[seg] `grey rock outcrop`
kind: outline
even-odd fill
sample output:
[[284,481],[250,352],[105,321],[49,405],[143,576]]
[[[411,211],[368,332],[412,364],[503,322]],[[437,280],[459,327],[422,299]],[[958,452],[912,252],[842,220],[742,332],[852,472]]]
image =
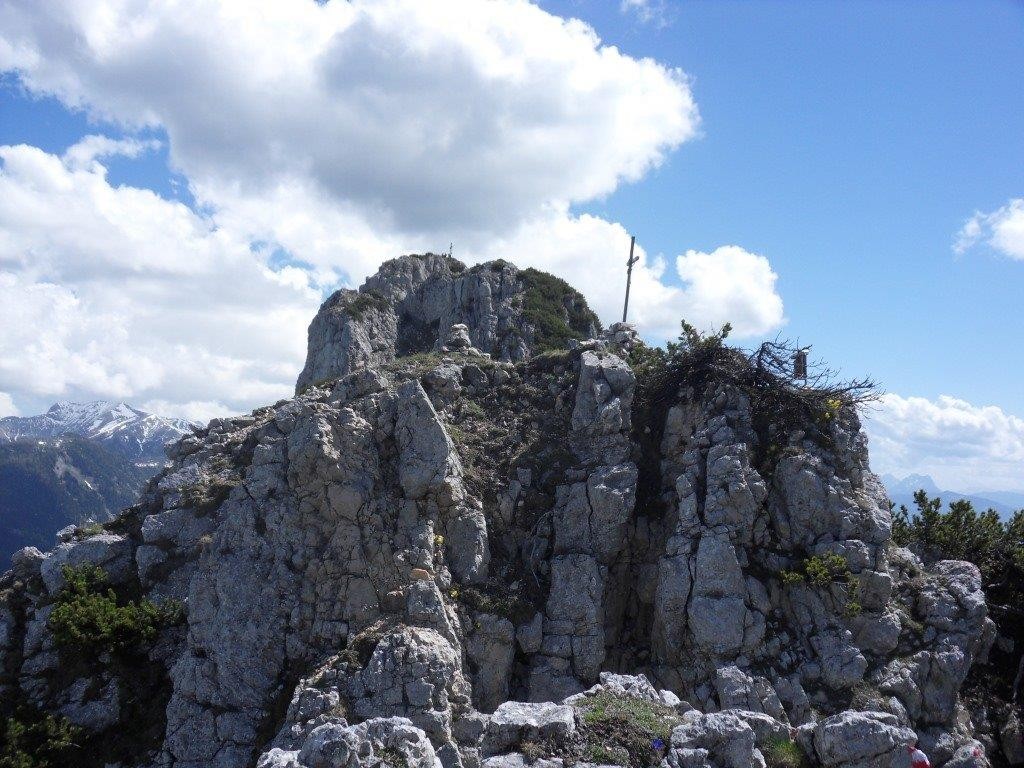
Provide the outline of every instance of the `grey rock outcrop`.
[[[524,302],[531,301],[532,272],[498,260],[470,268],[446,255],[426,254],[405,256],[387,262],[357,290],[340,290],[326,301],[310,325],[307,361],[297,383],[297,392],[314,383],[334,379],[361,368],[379,367],[397,356],[442,349],[482,351],[499,359],[515,361],[525,359],[543,343],[542,329],[531,323],[531,316],[524,312]],[[594,338],[601,327],[579,294],[564,285],[562,301],[549,309],[580,338]]]
[[734,712],[726,711],[717,713],[701,714],[697,713],[686,723],[673,730],[668,762],[672,768],[763,768],[765,764],[763,756],[756,746],[755,732],[745,720]]
[[[915,735],[952,766],[975,735],[960,687],[994,640],[977,568],[951,560],[928,568],[891,543],[891,523],[855,411],[843,407],[825,425],[777,425],[738,387],[714,381],[697,390],[683,386],[651,412],[638,407],[637,378],[628,361],[639,342],[628,325],[554,353],[530,357],[532,332],[522,326],[524,274],[504,263],[467,270],[446,257],[405,257],[389,263],[358,292],[332,296],[310,328],[310,354],[297,397],[240,417],[217,420],[170,448],[172,464],[146,488],[139,502],[98,535],[72,531],[50,554],[25,552],[0,582],[0,690],[6,698],[60,714],[84,727],[99,759],[144,768],[300,768],[402,764],[416,768],[583,764],[610,759],[639,761],[648,745],[603,744],[591,708],[619,698],[660,728],[669,768],[762,766],[767,747],[795,731],[798,747],[823,766],[884,766]],[[63,565],[102,566],[120,600],[181,601],[182,623],[165,625],[126,661],[108,652],[79,658],[55,637],[49,620],[64,587]],[[150,740],[126,742],[128,729]]]
[[315,727],[292,750],[276,747],[263,754],[256,764],[258,768],[367,768],[394,766],[396,757],[410,768],[441,768],[441,764],[425,734],[404,718],[373,718],[356,725],[347,725],[343,720],[327,721]]
[[819,723],[814,732],[814,746],[816,754],[824,766],[856,766],[860,768],[893,768],[906,762],[906,746],[916,740],[915,732],[900,724],[898,718],[888,713],[868,712],[842,712]]
[[575,712],[571,706],[549,703],[533,703],[505,702],[498,707],[488,720],[483,742],[484,754],[497,754],[516,744],[526,741],[566,740],[576,731]]

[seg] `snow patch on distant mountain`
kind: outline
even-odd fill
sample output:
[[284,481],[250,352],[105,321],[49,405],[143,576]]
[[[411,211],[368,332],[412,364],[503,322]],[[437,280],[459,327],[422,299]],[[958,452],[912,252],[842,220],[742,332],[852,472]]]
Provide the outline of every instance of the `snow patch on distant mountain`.
[[192,432],[194,425],[186,420],[159,416],[142,411],[122,402],[97,401],[85,403],[62,402],[54,404],[45,414],[27,417],[7,417],[0,420],[0,441],[8,442],[18,440],[51,440],[69,434],[75,435],[98,441],[133,461],[164,462],[164,445]]

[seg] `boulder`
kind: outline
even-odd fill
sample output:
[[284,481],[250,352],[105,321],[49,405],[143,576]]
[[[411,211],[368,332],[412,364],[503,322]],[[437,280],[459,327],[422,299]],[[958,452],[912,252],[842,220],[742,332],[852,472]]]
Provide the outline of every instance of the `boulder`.
[[674,768],[765,768],[764,758],[756,746],[755,730],[735,712],[725,711],[717,713],[688,713],[688,722],[675,728],[671,736],[671,745],[667,758],[668,764]]
[[64,566],[77,567],[87,564],[96,565],[103,569],[112,584],[120,583],[130,578],[133,574],[131,557],[134,545],[126,536],[103,533],[85,539],[68,541],[60,545],[41,562],[40,570],[44,584],[51,595],[56,594],[65,584],[63,570]]
[[295,749],[272,748],[259,757],[256,768],[327,768],[394,767],[396,756],[409,768],[441,768],[429,739],[407,719],[394,717],[390,718],[373,718],[357,725],[347,725],[343,720],[332,720],[321,724],[312,729]]
[[563,743],[576,732],[576,721],[572,706],[549,703],[528,703],[509,701],[501,704],[489,718],[483,740],[483,749],[485,754],[493,755],[507,751],[512,747],[525,741]]
[[815,753],[825,767],[839,766],[845,768],[896,768],[898,761],[906,759],[906,746],[917,739],[913,731],[901,725],[896,717],[888,713],[844,711],[821,721],[814,730],[813,742]]

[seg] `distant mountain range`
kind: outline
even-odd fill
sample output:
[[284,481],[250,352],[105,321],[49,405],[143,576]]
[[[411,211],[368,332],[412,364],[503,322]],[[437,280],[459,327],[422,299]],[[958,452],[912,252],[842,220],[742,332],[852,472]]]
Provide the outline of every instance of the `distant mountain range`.
[[135,501],[142,486],[166,463],[164,445],[192,431],[192,425],[185,420],[161,417],[135,409],[125,403],[98,402],[84,403],[59,402],[39,416],[0,418],[0,571],[4,571],[10,554],[25,546],[50,547],[55,533],[69,524],[80,524],[88,520],[104,521]]
[[185,420],[158,416],[141,411],[125,403],[97,401],[86,403],[57,402],[44,414],[27,417],[7,417],[0,420],[0,443],[21,440],[47,440],[70,434],[93,440],[132,461],[165,461],[163,449],[166,443],[175,440],[192,430],[192,424]]
[[1010,517],[1017,510],[1024,509],[1024,492],[998,491],[983,491],[968,493],[940,489],[933,479],[929,475],[913,474],[900,479],[892,475],[882,474],[881,478],[890,498],[897,506],[905,505],[913,512],[916,508],[912,499],[915,492],[922,489],[931,497],[940,497],[945,505],[960,499],[968,499],[977,511],[983,511],[992,508],[1005,519]]

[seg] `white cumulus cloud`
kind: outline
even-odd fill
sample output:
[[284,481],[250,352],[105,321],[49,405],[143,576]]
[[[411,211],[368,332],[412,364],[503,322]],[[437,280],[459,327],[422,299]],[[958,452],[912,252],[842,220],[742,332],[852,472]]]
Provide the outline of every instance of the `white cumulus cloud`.
[[684,74],[649,59],[635,59],[601,43],[593,29],[581,22],[559,18],[524,0],[359,0],[319,4],[311,0],[192,0],[188,2],[126,0],[7,0],[0,5],[0,69],[15,70],[32,91],[52,94],[97,116],[131,125],[160,125],[168,131],[172,156],[203,198],[217,205],[244,198],[270,201],[284,184],[307,183],[320,195],[355,206],[372,222],[406,232],[438,232],[461,228],[511,231],[520,219],[552,201],[573,202],[592,199],[639,178],[697,130],[699,115]]
[[132,138],[116,139],[103,135],[87,135],[77,142],[64,153],[64,160],[67,165],[75,167],[85,167],[98,160],[116,156],[135,158],[150,150],[158,149],[161,143],[156,140],[139,140]]
[[180,203],[166,201],[150,191],[108,184],[105,168],[95,159],[82,166],[75,151],[61,158],[29,146],[0,146],[0,328],[0,389],[20,402],[63,397],[99,397],[166,401],[169,413],[197,416],[200,410],[177,406],[194,402],[218,402],[235,411],[288,394],[303,356],[305,328],[321,297],[304,272],[293,268],[269,269],[262,254]]
[[[19,402],[79,393],[128,398],[190,415],[253,406],[282,395],[302,364],[305,328],[326,285],[357,285],[385,259],[409,252],[441,251],[454,241],[456,256],[470,262],[499,257],[552,271],[582,289],[606,323],[620,318],[628,235],[621,224],[573,212],[572,205],[600,198],[625,183],[638,180],[699,131],[699,114],[685,73],[650,59],[626,56],[580,21],[559,18],[524,0],[330,0],[56,0],[46,3],[0,0],[0,71],[14,72],[21,86],[120,127],[123,137],[87,136],[60,156],[26,146],[0,148],[0,289],[7,292],[6,318],[22,326],[3,340],[0,386]],[[639,251],[630,316],[655,341],[676,336],[680,316],[706,329],[731,320],[740,336],[768,332],[784,322],[774,274],[765,258],[730,245],[708,254],[689,252],[673,260]],[[156,143],[133,135],[164,131],[173,169],[187,177],[196,210],[141,189],[110,185],[103,163],[112,155],[138,156]]]
[[766,258],[749,252],[738,246],[732,245],[717,248],[710,254],[691,250],[676,259],[678,273],[686,285],[682,296],[683,317],[694,318],[693,323],[709,329],[731,322],[738,336],[762,334],[777,328],[783,323],[783,303],[775,288],[777,277]]
[[944,395],[934,399],[886,394],[878,404],[866,412],[865,425],[870,437],[872,467],[877,471],[901,476],[917,473],[932,475],[940,486],[962,491],[981,490],[1024,490],[1024,420],[994,405],[978,406],[954,397]]
[[954,243],[954,252],[961,254],[983,241],[996,251],[1012,259],[1024,261],[1024,198],[1011,199],[1005,206],[989,213],[976,212],[964,225],[959,232]]

